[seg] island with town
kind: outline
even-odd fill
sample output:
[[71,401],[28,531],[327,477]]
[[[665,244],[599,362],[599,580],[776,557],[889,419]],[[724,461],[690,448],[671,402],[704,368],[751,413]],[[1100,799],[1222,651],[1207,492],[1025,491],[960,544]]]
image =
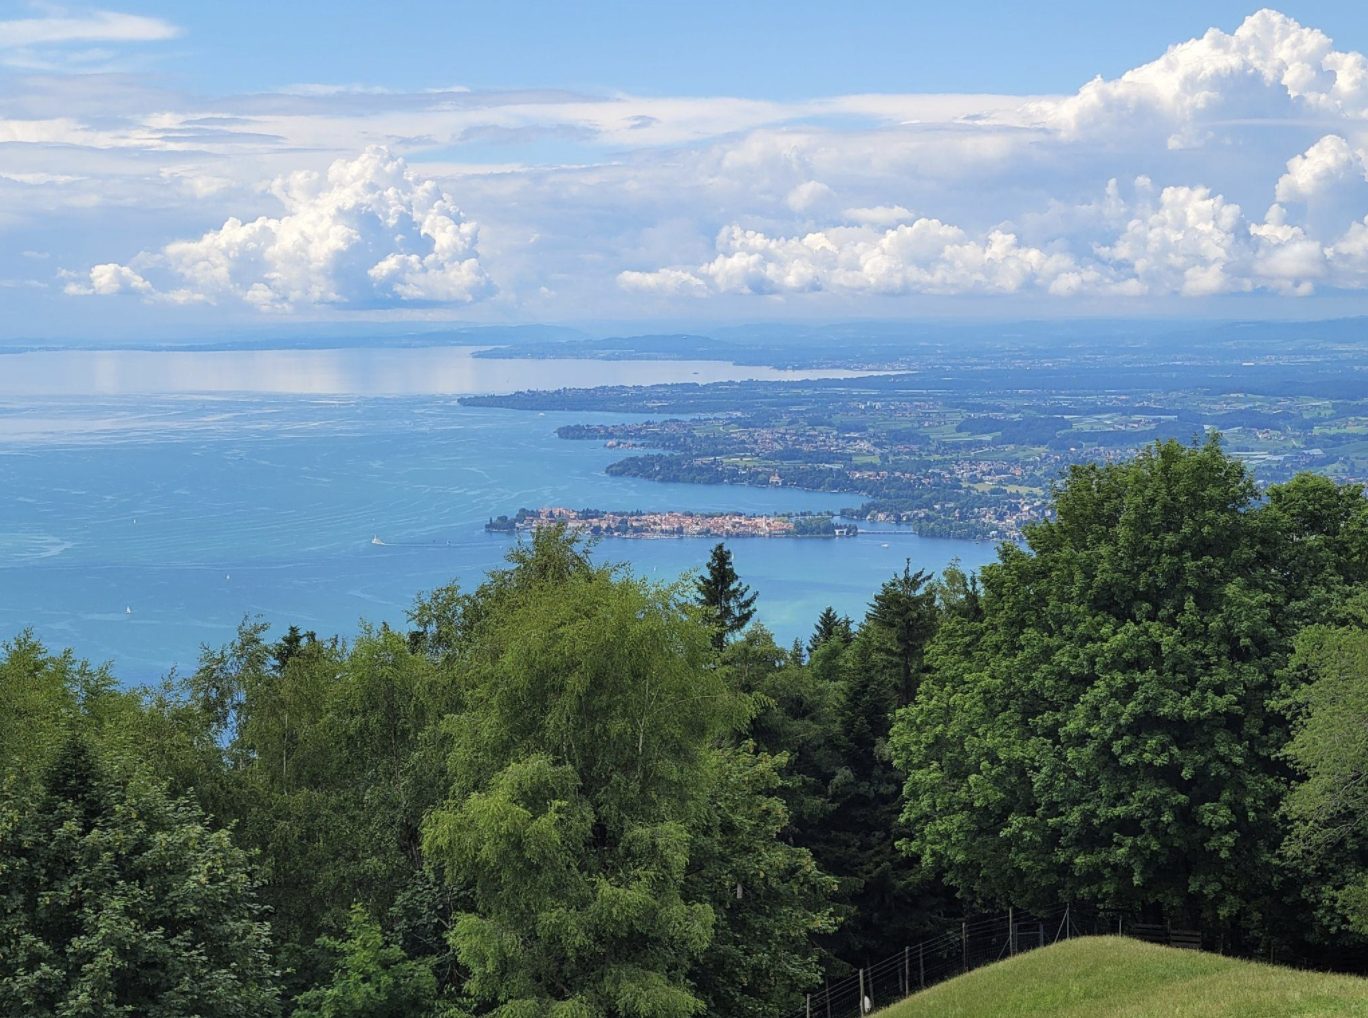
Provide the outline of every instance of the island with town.
[[488,521],[484,528],[490,533],[523,533],[557,525],[596,537],[634,538],[681,538],[696,537],[719,538],[837,538],[856,536],[858,525],[826,514],[751,515],[737,512],[703,513],[682,511],[650,512],[639,511],[617,512],[594,509],[577,510],[560,507],[543,507],[539,509],[519,509],[513,516],[501,515]]

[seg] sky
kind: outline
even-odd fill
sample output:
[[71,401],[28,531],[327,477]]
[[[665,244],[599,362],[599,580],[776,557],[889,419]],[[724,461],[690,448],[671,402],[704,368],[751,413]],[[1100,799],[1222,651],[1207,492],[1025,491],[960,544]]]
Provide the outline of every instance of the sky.
[[287,327],[546,322],[695,323],[799,319],[1092,316],[1327,317],[1368,311],[1368,4],[1291,1],[1274,10],[1229,3],[934,3],[911,2],[475,3],[133,2],[106,7],[0,2],[0,339],[186,337]]

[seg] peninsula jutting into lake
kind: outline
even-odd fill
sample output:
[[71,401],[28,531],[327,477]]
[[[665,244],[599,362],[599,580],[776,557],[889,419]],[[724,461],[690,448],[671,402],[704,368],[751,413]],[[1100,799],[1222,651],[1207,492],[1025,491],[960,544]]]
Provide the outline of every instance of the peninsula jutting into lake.
[[767,515],[737,513],[651,512],[613,512],[594,509],[575,510],[559,507],[544,507],[536,510],[520,509],[511,517],[503,514],[485,524],[486,531],[504,533],[532,532],[561,525],[572,531],[587,533],[593,536],[632,538],[683,538],[690,537],[735,538],[747,537],[774,538],[822,537],[831,538],[855,536],[859,531],[855,524],[821,514]]

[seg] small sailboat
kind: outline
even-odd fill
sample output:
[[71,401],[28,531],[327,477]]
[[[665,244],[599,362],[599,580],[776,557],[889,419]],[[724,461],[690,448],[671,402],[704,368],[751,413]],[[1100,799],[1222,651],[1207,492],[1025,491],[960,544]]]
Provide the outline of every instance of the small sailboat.
[[881,546],[883,548],[888,548],[890,544],[886,543],[882,543]]
[[131,607],[126,607],[125,612],[126,615],[131,615]]
[[370,544],[378,546],[384,546],[385,542],[381,541],[378,537],[378,535],[374,535]]

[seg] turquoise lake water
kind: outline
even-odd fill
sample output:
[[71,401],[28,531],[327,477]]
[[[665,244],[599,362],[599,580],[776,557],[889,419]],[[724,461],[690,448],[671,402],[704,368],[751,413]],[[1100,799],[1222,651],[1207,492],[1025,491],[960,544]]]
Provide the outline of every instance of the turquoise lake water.
[[[784,372],[706,362],[569,362],[476,360],[447,350],[293,351],[279,356],[206,354],[116,354],[96,370],[86,353],[0,356],[0,636],[31,627],[51,647],[72,646],[81,657],[108,662],[125,682],[152,682],[173,667],[192,669],[201,644],[223,644],[244,615],[259,614],[278,627],[296,624],[325,634],[354,632],[360,619],[401,625],[415,593],[456,579],[469,588],[502,559],[512,538],[482,532],[487,518],[525,506],[767,511],[839,508],[853,497],[786,490],[651,483],[602,473],[622,452],[554,437],[561,423],[633,419],[622,414],[534,413],[458,406],[456,394],[574,384],[786,376]],[[759,618],[785,641],[806,633],[825,604],[858,617],[875,589],[910,557],[915,568],[940,569],[953,558],[975,568],[996,556],[991,544],[900,535],[839,540],[740,540],[732,543],[738,572],[760,593]],[[663,581],[702,565],[710,542],[686,540],[605,540],[595,553]]]

